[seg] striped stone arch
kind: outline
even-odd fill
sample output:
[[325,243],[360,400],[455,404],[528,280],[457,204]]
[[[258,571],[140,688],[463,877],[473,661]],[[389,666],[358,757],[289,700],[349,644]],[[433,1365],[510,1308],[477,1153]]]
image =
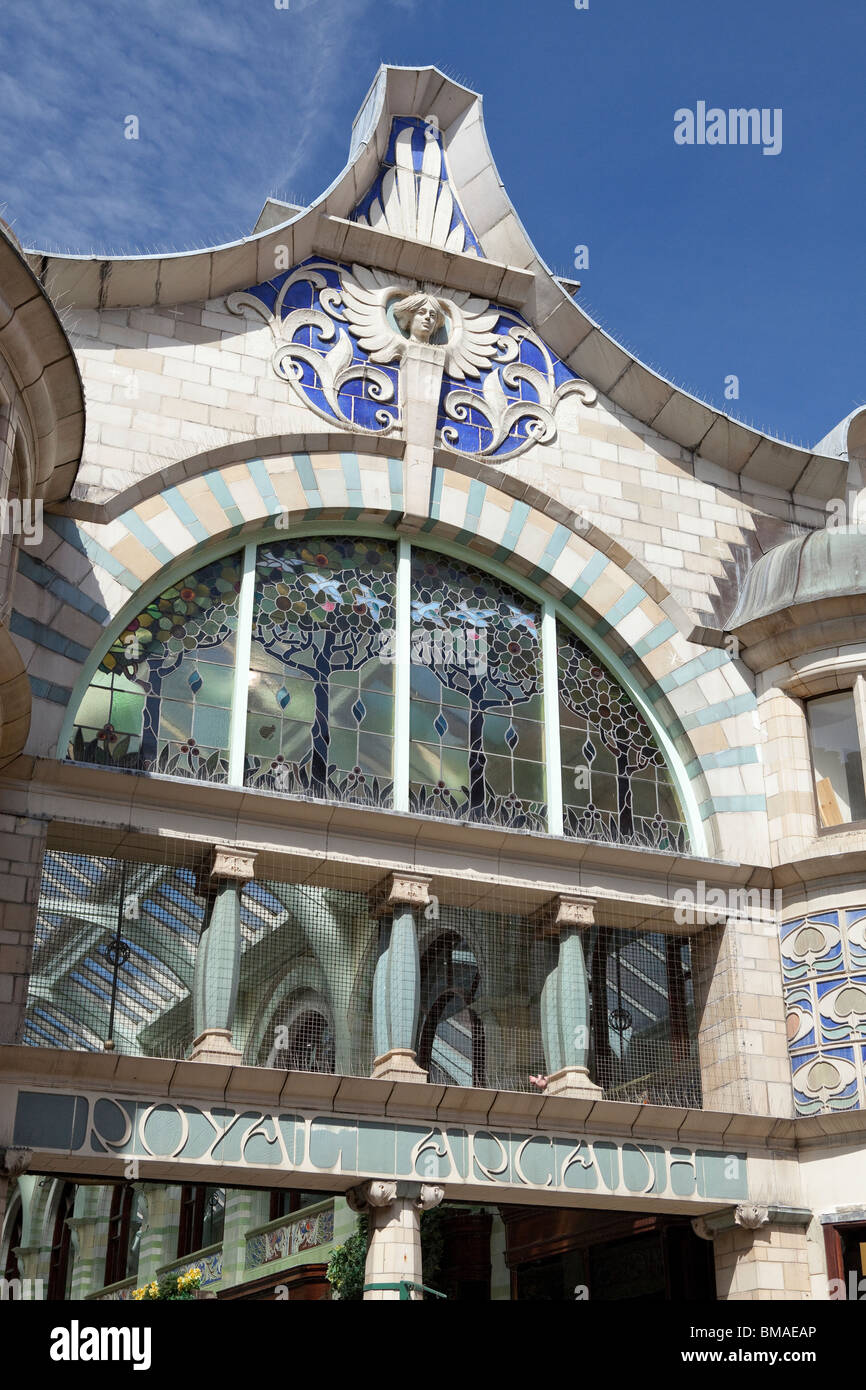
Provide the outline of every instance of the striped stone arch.
[[453,456],[433,461],[426,515],[407,512],[400,445],[390,452],[304,451],[225,462],[173,481],[104,522],[49,515],[41,553],[22,553],[16,610],[11,625],[25,653],[34,699],[33,726],[27,752],[43,756],[64,756],[57,743],[66,707],[76,703],[94,665],[92,654],[164,584],[167,572],[237,537],[264,536],[279,517],[286,530],[339,523],[395,528],[422,544],[448,543],[486,558],[486,567],[526,589],[543,590],[640,704],[664,748],[686,807],[695,851],[735,857],[729,846],[764,841],[766,810],[755,743],[755,698],[726,649],[691,641],[689,617],[638,561],[596,527],[585,527],[563,507],[488,467],[455,468]]

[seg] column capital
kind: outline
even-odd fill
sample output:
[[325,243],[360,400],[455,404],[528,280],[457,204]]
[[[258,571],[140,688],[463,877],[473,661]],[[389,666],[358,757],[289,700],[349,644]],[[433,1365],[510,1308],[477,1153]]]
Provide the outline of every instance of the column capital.
[[223,846],[213,846],[207,869],[208,876],[212,879],[216,878],[248,881],[254,877],[254,868],[257,855],[255,851]]
[[553,897],[533,914],[532,920],[538,932],[542,935],[557,937],[566,928],[588,929],[595,924],[595,910],[597,900],[591,897],[574,894],[560,894]]
[[344,1194],[351,1210],[361,1214],[372,1208],[384,1208],[399,1200],[408,1201],[420,1211],[429,1210],[439,1205],[444,1198],[444,1187],[437,1184],[381,1180],[370,1180],[350,1189]]
[[748,1230],[756,1230],[767,1224],[770,1220],[770,1212],[767,1206],[751,1204],[739,1204],[734,1211],[734,1221],[736,1225]]
[[18,1146],[0,1148],[0,1177],[7,1180],[19,1177],[29,1169],[33,1155],[32,1150]]
[[396,871],[390,874],[375,887],[369,895],[370,913],[375,918],[392,911],[399,906],[422,907],[427,905],[430,900],[429,888],[432,881],[432,876],[412,871]]
[[370,1208],[380,1208],[388,1206],[397,1199],[397,1190],[398,1184],[394,1181],[386,1181],[370,1180],[346,1191],[345,1196],[350,1209],[358,1214],[362,1214]]

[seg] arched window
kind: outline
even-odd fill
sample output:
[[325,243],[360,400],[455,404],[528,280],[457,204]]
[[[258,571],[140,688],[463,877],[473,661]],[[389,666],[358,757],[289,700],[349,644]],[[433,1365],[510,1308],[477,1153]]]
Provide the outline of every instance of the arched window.
[[274,1044],[267,1065],[288,1070],[327,1073],[335,1072],[335,1044],[332,1024],[323,1004],[319,1004],[315,995],[304,992],[279,1010],[273,1029]]
[[[409,541],[337,536],[250,542],[241,553],[210,562],[160,591],[105,652],[75,713],[66,752],[70,758],[334,802],[353,802],[483,824],[682,852],[688,849],[688,834],[670,770],[650,724],[620,680],[556,613],[550,599],[532,599],[480,567]],[[234,670],[237,650],[251,653],[243,671]]]
[[181,1190],[180,1216],[178,1236],[177,1259],[223,1241],[225,1212],[225,1189],[203,1184],[184,1184]]
[[546,805],[540,624],[540,610],[502,583],[476,569],[427,552],[415,552],[412,573],[410,808],[416,811],[534,830],[546,829]]
[[220,782],[226,782],[241,559],[235,554],[208,565],[163,590],[123,631],[103,657],[77,712],[69,753],[76,760]]
[[471,1006],[479,986],[479,973],[475,956],[458,935],[448,932],[439,935],[424,953],[421,963],[422,994],[426,1006],[421,1025],[418,1052],[419,1063],[428,1073],[430,1081],[439,1084],[481,1086],[485,1084],[486,1062],[483,1027]]
[[4,1268],[4,1278],[8,1281],[22,1278],[16,1249],[22,1244],[23,1230],[23,1208],[19,1198],[7,1225],[8,1235]]
[[71,1241],[72,1233],[68,1223],[73,1214],[76,1188],[73,1183],[64,1183],[60,1190],[56,1205],[49,1264],[49,1273],[47,1297],[49,1301],[61,1301],[68,1300],[70,1296],[74,1260]]
[[393,666],[386,658],[394,620],[395,556],[393,545],[347,538],[279,542],[259,549],[256,563],[244,782],[250,786],[318,797],[392,804]]
[[142,1221],[139,1209],[139,1195],[132,1185],[118,1185],[113,1188],[108,1230],[104,1285],[126,1280],[137,1272],[140,1233]]

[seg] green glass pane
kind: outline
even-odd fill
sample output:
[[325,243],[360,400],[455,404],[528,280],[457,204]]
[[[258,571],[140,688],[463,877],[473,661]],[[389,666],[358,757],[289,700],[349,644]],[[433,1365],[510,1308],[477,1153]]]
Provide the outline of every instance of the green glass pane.
[[631,780],[632,808],[635,815],[648,817],[652,818],[657,812],[657,800],[655,783],[636,778]]
[[365,707],[366,713],[362,716],[361,727],[365,732],[373,734],[391,734],[393,729],[393,699],[391,695],[370,690],[362,692],[361,701]]
[[392,739],[378,734],[362,732],[359,736],[358,744],[359,762],[364,772],[381,777],[390,777],[392,773]]
[[514,719],[511,724],[518,735],[518,741],[513,751],[514,756],[527,760],[542,762],[544,757],[544,727],[534,721],[523,719]]
[[140,693],[132,694],[124,692],[112,693],[110,721],[117,732],[131,733],[139,733],[141,729],[142,713],[144,702],[144,696]]
[[197,703],[195,709],[193,721],[193,736],[197,744],[207,747],[224,749],[228,748],[229,732],[229,711],[209,706],[203,706]]
[[352,707],[356,705],[358,700],[357,688],[349,685],[333,685],[330,694],[330,700],[329,715],[332,728],[337,727],[345,729],[357,729],[358,723],[351,712]]
[[545,794],[544,766],[540,763],[514,759],[514,789],[517,795],[524,801],[543,801]]
[[510,758],[489,755],[485,769],[487,780],[491,788],[499,795],[508,795],[512,790],[512,767]]
[[618,812],[617,781],[615,777],[602,774],[597,774],[593,772],[591,781],[592,799],[597,809]]
[[434,672],[418,665],[411,665],[410,689],[412,698],[432,702],[439,703],[441,688],[440,684]]
[[585,807],[591,799],[591,793],[588,779],[577,776],[571,769],[563,767],[562,774],[562,783],[563,801],[566,806]]
[[361,671],[361,689],[365,691],[376,691],[384,693],[392,693],[394,685],[394,663],[376,659],[368,663]]
[[270,672],[277,674],[282,674],[284,668],[281,660],[269,652],[257,641],[253,640],[251,644],[251,655],[250,664],[251,670]]
[[286,760],[291,762],[300,761],[310,748],[311,737],[309,724],[291,720],[285,720],[282,725],[280,751]]
[[441,777],[439,748],[413,741],[410,746],[410,778],[425,782],[438,781]]
[[468,753],[461,750],[451,749],[443,749],[442,756],[442,778],[447,785],[456,787],[468,783]]
[[668,779],[662,773],[657,784],[658,809],[663,818],[668,821],[673,821],[681,823],[685,820],[674,788]]
[[280,749],[279,735],[280,731],[279,722],[265,722],[260,715],[249,715],[247,720],[246,749],[247,754],[259,756],[274,756]]
[[347,730],[337,729],[332,727],[330,733],[330,740],[329,761],[342,770],[349,770],[357,764],[357,735]]
[[193,707],[192,703],[183,703],[179,701],[163,700],[160,707],[160,722],[159,726],[160,738],[183,742],[192,735],[192,725]]
[[196,694],[196,703],[205,703],[227,709],[232,705],[234,669],[219,666],[207,661],[199,661],[195,667],[202,681],[201,687]]
[[109,690],[102,688],[91,687],[86,693],[79,707],[76,722],[79,726],[96,729],[102,728],[109,720],[111,697]]

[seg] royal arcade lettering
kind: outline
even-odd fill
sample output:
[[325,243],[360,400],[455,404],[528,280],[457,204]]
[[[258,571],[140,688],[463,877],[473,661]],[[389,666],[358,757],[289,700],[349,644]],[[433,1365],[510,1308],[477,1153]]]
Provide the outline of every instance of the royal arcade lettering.
[[248,1169],[276,1169],[298,1173],[429,1181],[458,1185],[655,1197],[681,1200],[739,1202],[748,1197],[746,1157],[743,1153],[605,1138],[462,1125],[440,1126],[405,1121],[216,1105],[207,1109],[188,1103],[51,1092],[19,1091],[17,1103],[14,1143],[38,1152],[60,1152],[81,1157],[151,1160]]

